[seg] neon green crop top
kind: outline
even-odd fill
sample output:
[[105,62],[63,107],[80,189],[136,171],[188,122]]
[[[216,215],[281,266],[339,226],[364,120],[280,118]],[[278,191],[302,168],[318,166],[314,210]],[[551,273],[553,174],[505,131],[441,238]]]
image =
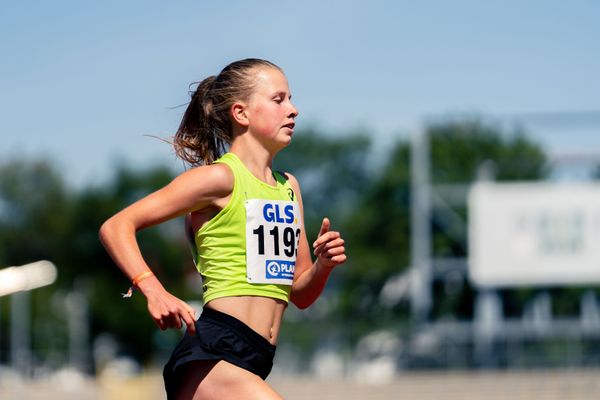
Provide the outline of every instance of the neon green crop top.
[[203,278],[203,299],[205,304],[213,299],[232,296],[252,295],[280,299],[288,302],[294,273],[301,226],[300,210],[293,190],[286,178],[280,174],[274,174],[277,184],[272,186],[260,180],[249,171],[237,156],[228,152],[215,162],[228,165],[234,176],[234,185],[230,201],[218,214],[200,228],[195,234],[195,241],[198,252],[196,265]]

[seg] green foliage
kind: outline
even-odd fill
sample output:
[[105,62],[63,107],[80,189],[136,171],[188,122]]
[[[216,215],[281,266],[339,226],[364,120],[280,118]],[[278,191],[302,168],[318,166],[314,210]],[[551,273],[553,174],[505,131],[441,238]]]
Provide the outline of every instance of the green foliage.
[[[54,260],[66,250],[62,238],[69,227],[69,221],[64,220],[63,216],[68,213],[71,202],[60,174],[48,160],[25,161],[13,160],[0,164],[0,268],[25,264],[42,259]],[[34,317],[43,316],[42,321],[58,327],[57,331],[60,336],[60,316],[48,312],[47,307],[36,307],[50,304],[51,292],[46,288],[35,291],[32,301]],[[3,319],[0,323],[0,327],[6,327],[8,323],[8,301],[2,301],[0,313]],[[8,348],[8,335],[0,334],[2,341],[0,348]]]
[[15,161],[1,166],[0,171],[0,242],[2,246],[0,250],[0,265],[17,265],[43,258],[61,244],[53,233],[63,232],[69,228],[62,217],[69,209],[69,200],[60,174],[45,160],[30,163],[23,161]]
[[354,213],[346,224],[348,230],[344,232],[348,243],[349,263],[338,271],[340,288],[339,311],[343,319],[352,319],[359,315],[373,328],[378,326],[382,321],[381,315],[386,312],[379,299],[381,290],[388,278],[402,271],[407,267],[409,259],[409,240],[410,168],[409,149],[406,142],[400,140],[393,148],[390,157],[383,170],[370,181],[362,190],[362,195]]
[[308,232],[317,233],[323,217],[328,216],[334,225],[338,226],[349,214],[354,212],[355,205],[369,179],[368,170],[365,166],[369,156],[370,140],[367,135],[358,133],[343,138],[326,136],[314,130],[306,130],[296,135],[293,144],[278,155],[276,161],[276,168],[283,171],[291,172],[301,184],[305,213],[305,222]]
[[[546,155],[541,147],[529,139],[522,130],[506,131],[491,123],[486,123],[478,119],[446,122],[431,124],[427,132],[430,138],[431,158],[431,180],[434,185],[455,184],[469,184],[481,177],[501,181],[524,181],[545,179],[549,173]],[[432,250],[434,257],[467,258],[467,235],[466,228],[468,221],[465,192],[462,201],[446,201],[442,193],[434,191],[438,205],[433,211],[432,232]],[[461,290],[448,290],[448,283],[438,281],[434,286],[433,291],[435,298],[432,317],[450,316],[454,318],[467,319],[472,317],[474,292],[466,280],[457,283],[462,286]],[[448,213],[461,223],[448,224]]]
[[[336,270],[322,299],[308,311],[290,313],[283,328],[300,348],[307,352],[321,339],[354,343],[364,334],[377,329],[404,329],[409,318],[407,301],[390,304],[381,302],[382,287],[393,277],[405,273],[410,263],[410,205],[411,199],[410,142],[404,137],[391,144],[379,170],[371,167],[370,136],[368,132],[332,137],[313,129],[297,133],[292,145],[277,157],[276,168],[293,173],[301,183],[309,244],[317,233],[323,216],[329,216],[335,229],[341,231],[346,241],[348,262]],[[34,306],[41,331],[57,333],[47,344],[50,353],[66,344],[65,316],[56,297],[75,289],[86,291],[89,301],[93,336],[110,331],[123,346],[121,350],[142,359],[150,357],[157,347],[156,329],[147,313],[145,301],[140,295],[126,302],[119,297],[129,284],[98,241],[98,229],[104,220],[136,200],[168,183],[173,177],[173,172],[163,166],[141,171],[119,165],[110,184],[83,188],[78,191],[67,190],[60,174],[50,161],[8,161],[0,166],[0,262],[2,266],[17,265],[40,259],[49,259],[59,267],[59,281],[52,287],[35,292]],[[494,125],[477,120],[439,122],[428,127],[431,152],[431,179],[434,184],[469,183],[477,179],[483,165],[491,166],[496,180],[522,180],[543,179],[547,174],[546,156],[540,146],[530,141],[523,131],[506,132]],[[200,299],[200,294],[186,285],[186,275],[195,273],[184,236],[182,221],[175,221],[142,231],[138,237],[144,257],[169,290],[186,299]],[[466,253],[466,232],[448,223],[447,212],[465,225],[468,217],[465,202],[448,202],[446,208],[435,207],[432,220],[433,254],[437,257],[464,257]],[[472,315],[473,291],[465,278],[441,280],[434,284],[434,317],[468,318]],[[515,313],[532,294],[526,290],[504,293],[509,311]],[[561,292],[557,311],[568,312],[573,309],[573,292]],[[162,341],[176,340],[168,336],[159,336]]]
[[[168,183],[174,174],[163,166],[144,171],[136,171],[124,166],[119,167],[111,184],[104,187],[89,187],[77,192],[68,191],[56,169],[47,161],[13,161],[0,166],[0,265],[20,265],[41,259],[48,259],[55,263],[59,271],[58,278],[53,291],[46,289],[35,291],[34,313],[37,323],[49,330],[54,326],[55,336],[48,346],[61,346],[67,344],[65,327],[67,318],[63,301],[52,296],[56,291],[64,295],[73,290],[83,291],[88,296],[93,337],[102,332],[111,332],[123,346],[121,350],[142,359],[152,353],[154,324],[147,314],[145,301],[137,295],[130,301],[122,300],[120,294],[127,289],[129,282],[114,264],[98,240],[98,229],[107,218],[134,201]],[[183,221],[179,221],[180,229],[168,229],[169,226],[151,228],[139,234],[140,246],[154,270],[174,293],[184,296],[198,296],[187,291],[183,280],[184,270],[193,268],[182,232]],[[50,352],[64,353],[64,349],[48,348]]]
[[[98,188],[85,191],[78,196],[78,206],[74,210],[72,236],[78,235],[82,238],[76,242],[80,245],[73,256],[79,265],[86,265],[85,271],[77,271],[90,276],[93,283],[91,287],[90,304],[94,318],[94,333],[109,332],[116,335],[125,346],[122,350],[141,358],[150,355],[153,349],[152,332],[156,329],[147,312],[145,300],[140,296],[135,296],[127,302],[120,297],[130,284],[110,259],[98,240],[98,230],[103,221],[133,202],[169,183],[173,176],[171,171],[163,167],[158,167],[145,171],[135,171],[122,166],[117,171],[112,185],[106,188]],[[168,229],[169,225],[150,228],[138,233],[138,241],[146,261],[164,284],[173,293],[184,297],[192,295],[185,290],[185,270],[191,267],[189,254],[183,234],[183,221],[179,221],[179,229]]]
[[433,183],[468,183],[478,179],[478,170],[484,162],[491,160],[495,174],[494,179],[498,181],[537,180],[546,177],[548,173],[546,156],[541,147],[537,144],[530,141],[522,130],[506,131],[490,123],[485,123],[477,119],[464,121],[454,121],[437,123],[430,126],[428,133],[431,138],[431,179]]

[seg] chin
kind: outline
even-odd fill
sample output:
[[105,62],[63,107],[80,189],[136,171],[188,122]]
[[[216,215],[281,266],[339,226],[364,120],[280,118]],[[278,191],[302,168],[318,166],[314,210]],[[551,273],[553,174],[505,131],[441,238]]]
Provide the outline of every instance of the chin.
[[286,146],[291,143],[293,134],[286,134],[288,135],[281,136],[277,139],[279,139],[278,142],[279,142],[286,145]]
[[277,146],[277,151],[283,150],[291,144],[291,137],[290,140],[283,142],[285,141],[282,141],[278,142],[276,146]]

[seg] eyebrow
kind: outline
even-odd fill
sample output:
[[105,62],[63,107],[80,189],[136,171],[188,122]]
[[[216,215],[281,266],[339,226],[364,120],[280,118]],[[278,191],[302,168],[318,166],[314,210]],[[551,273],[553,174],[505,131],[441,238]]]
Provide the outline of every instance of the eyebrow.
[[274,93],[273,96],[281,96],[286,97],[286,94],[290,100],[292,97],[291,91],[290,93],[288,93],[284,91],[278,91]]

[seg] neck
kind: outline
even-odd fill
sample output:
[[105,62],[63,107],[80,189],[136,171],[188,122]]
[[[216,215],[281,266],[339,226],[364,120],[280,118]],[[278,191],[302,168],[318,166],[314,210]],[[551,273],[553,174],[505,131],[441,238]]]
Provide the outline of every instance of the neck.
[[273,183],[274,179],[272,175],[272,163],[276,153],[270,151],[253,139],[251,135],[242,134],[236,137],[232,143],[230,148],[230,152],[234,153],[256,177],[268,183]]

